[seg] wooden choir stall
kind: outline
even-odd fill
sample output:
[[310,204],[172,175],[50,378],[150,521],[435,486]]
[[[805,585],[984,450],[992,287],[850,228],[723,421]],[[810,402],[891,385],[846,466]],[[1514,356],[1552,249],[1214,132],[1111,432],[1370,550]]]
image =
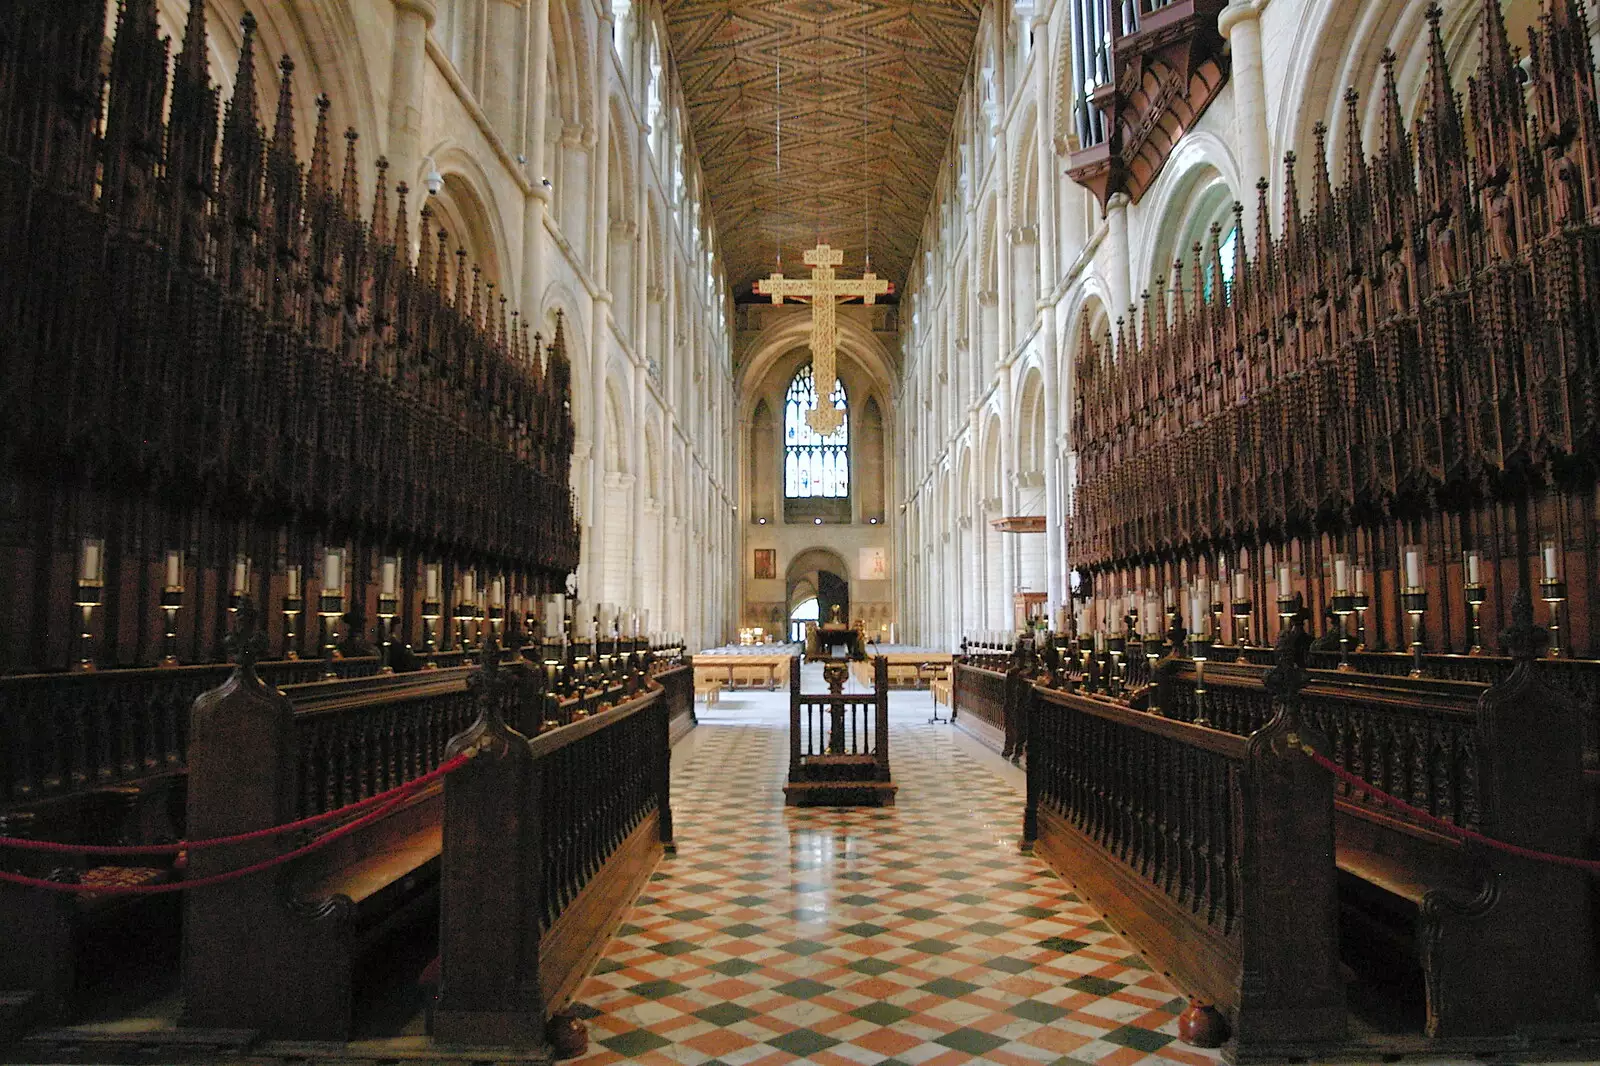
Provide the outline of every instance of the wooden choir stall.
[[1231,285],[1205,283],[1222,274],[1217,227],[1098,344],[1086,331],[1078,349],[1072,430],[1079,474],[1068,541],[1077,595],[1066,632],[968,640],[951,678],[956,724],[1028,767],[1027,837],[1191,996],[1223,1012],[1234,1062],[1328,1055],[1548,1053],[1592,1059],[1599,1038],[1594,911],[1600,861],[1600,406],[1600,116],[1586,20],[1576,5],[1546,3],[1520,70],[1496,1],[1477,20],[1482,59],[1464,98],[1453,89],[1436,5],[1428,13],[1428,58],[1420,117],[1406,128],[1391,55],[1377,87],[1382,128],[1364,139],[1359,94],[1349,91],[1340,157],[1328,159],[1320,126],[1315,159],[1285,158],[1281,223],[1259,182],[1254,247],[1241,244]]
[[[40,1062],[96,1040],[71,1028],[111,974],[131,965],[131,984],[180,988],[183,1027],[139,1036],[165,1056],[213,1058],[273,1040],[346,1040],[359,1031],[361,988],[386,974],[372,959],[397,940],[439,955],[439,1031],[460,1040],[463,1018],[506,1017],[491,965],[517,966],[522,1014],[491,1031],[511,1044],[542,1047],[544,1015],[559,1008],[671,830],[665,768],[670,741],[693,724],[693,676],[679,645],[641,637],[573,642],[567,586],[580,552],[571,491],[570,365],[559,317],[550,338],[537,333],[378,158],[375,186],[361,188],[361,140],[330,128],[330,101],[318,97],[309,161],[295,156],[295,73],[284,58],[278,85],[257,87],[255,22],[244,17],[239,72],[226,107],[207,77],[208,25],[196,1],[170,61],[152,0],[119,4],[106,75],[107,5],[65,0],[6,6],[0,18],[0,230],[11,253],[0,266],[0,398],[9,413],[0,456],[0,1045],[15,1040]],[[469,894],[513,877],[520,909],[501,916],[521,955],[507,962],[471,940],[480,905]],[[475,869],[508,825],[527,846],[522,868]]]

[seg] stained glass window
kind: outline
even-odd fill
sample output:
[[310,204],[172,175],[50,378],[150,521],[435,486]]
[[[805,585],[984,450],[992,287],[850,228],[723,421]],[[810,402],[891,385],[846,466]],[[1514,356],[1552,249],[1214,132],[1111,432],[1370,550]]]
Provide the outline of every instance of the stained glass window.
[[[1237,226],[1230,225],[1218,248],[1218,253],[1224,285],[1224,297],[1230,298],[1234,279],[1238,247],[1239,231]],[[1208,260],[1205,269],[1203,284],[1203,298],[1208,301],[1212,298],[1214,265]]]
[[796,374],[787,393],[785,405],[785,498],[847,498],[849,494],[849,425],[846,394],[842,383],[836,380],[832,398],[833,406],[846,414],[838,430],[827,438],[820,437],[806,421],[806,413],[816,405],[816,391],[812,368],[808,363]]

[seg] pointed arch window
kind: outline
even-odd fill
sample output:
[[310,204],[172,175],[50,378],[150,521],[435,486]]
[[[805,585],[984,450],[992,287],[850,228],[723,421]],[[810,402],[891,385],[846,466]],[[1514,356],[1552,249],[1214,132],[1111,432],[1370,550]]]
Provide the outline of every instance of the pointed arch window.
[[827,438],[820,437],[806,421],[805,413],[815,407],[817,395],[812,367],[807,363],[794,377],[786,395],[784,419],[785,465],[785,495],[787,499],[846,499],[849,495],[849,441],[850,429],[847,398],[843,384],[836,379],[832,397],[833,406],[846,414],[839,428]]

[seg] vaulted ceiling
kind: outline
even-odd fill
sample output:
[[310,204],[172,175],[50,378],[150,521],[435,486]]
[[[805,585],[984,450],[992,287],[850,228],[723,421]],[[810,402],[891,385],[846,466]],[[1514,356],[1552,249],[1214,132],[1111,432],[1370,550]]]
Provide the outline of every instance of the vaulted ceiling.
[[[972,53],[980,8],[976,0],[665,0],[666,20],[729,277],[737,297],[746,298],[753,282],[773,271],[780,247],[788,276],[805,274],[801,253],[822,239],[846,253],[841,272],[850,277],[861,272],[869,235],[873,270],[902,287],[914,253]],[[781,179],[776,131],[781,113]]]

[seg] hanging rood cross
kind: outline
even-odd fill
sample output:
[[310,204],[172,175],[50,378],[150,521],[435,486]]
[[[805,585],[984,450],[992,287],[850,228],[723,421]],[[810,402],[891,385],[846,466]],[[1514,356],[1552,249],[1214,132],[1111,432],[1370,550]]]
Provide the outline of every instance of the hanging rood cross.
[[839,429],[844,415],[832,403],[836,374],[836,299],[861,297],[867,305],[874,303],[875,297],[893,292],[892,284],[869,271],[859,280],[836,279],[834,268],[843,262],[843,253],[821,242],[817,247],[804,253],[803,261],[813,268],[811,279],[787,279],[780,273],[756,281],[754,289],[757,294],[771,296],[773,304],[782,304],[784,296],[812,298],[812,326],[810,337],[816,393],[816,407],[806,413],[807,424],[822,438],[829,437]]

